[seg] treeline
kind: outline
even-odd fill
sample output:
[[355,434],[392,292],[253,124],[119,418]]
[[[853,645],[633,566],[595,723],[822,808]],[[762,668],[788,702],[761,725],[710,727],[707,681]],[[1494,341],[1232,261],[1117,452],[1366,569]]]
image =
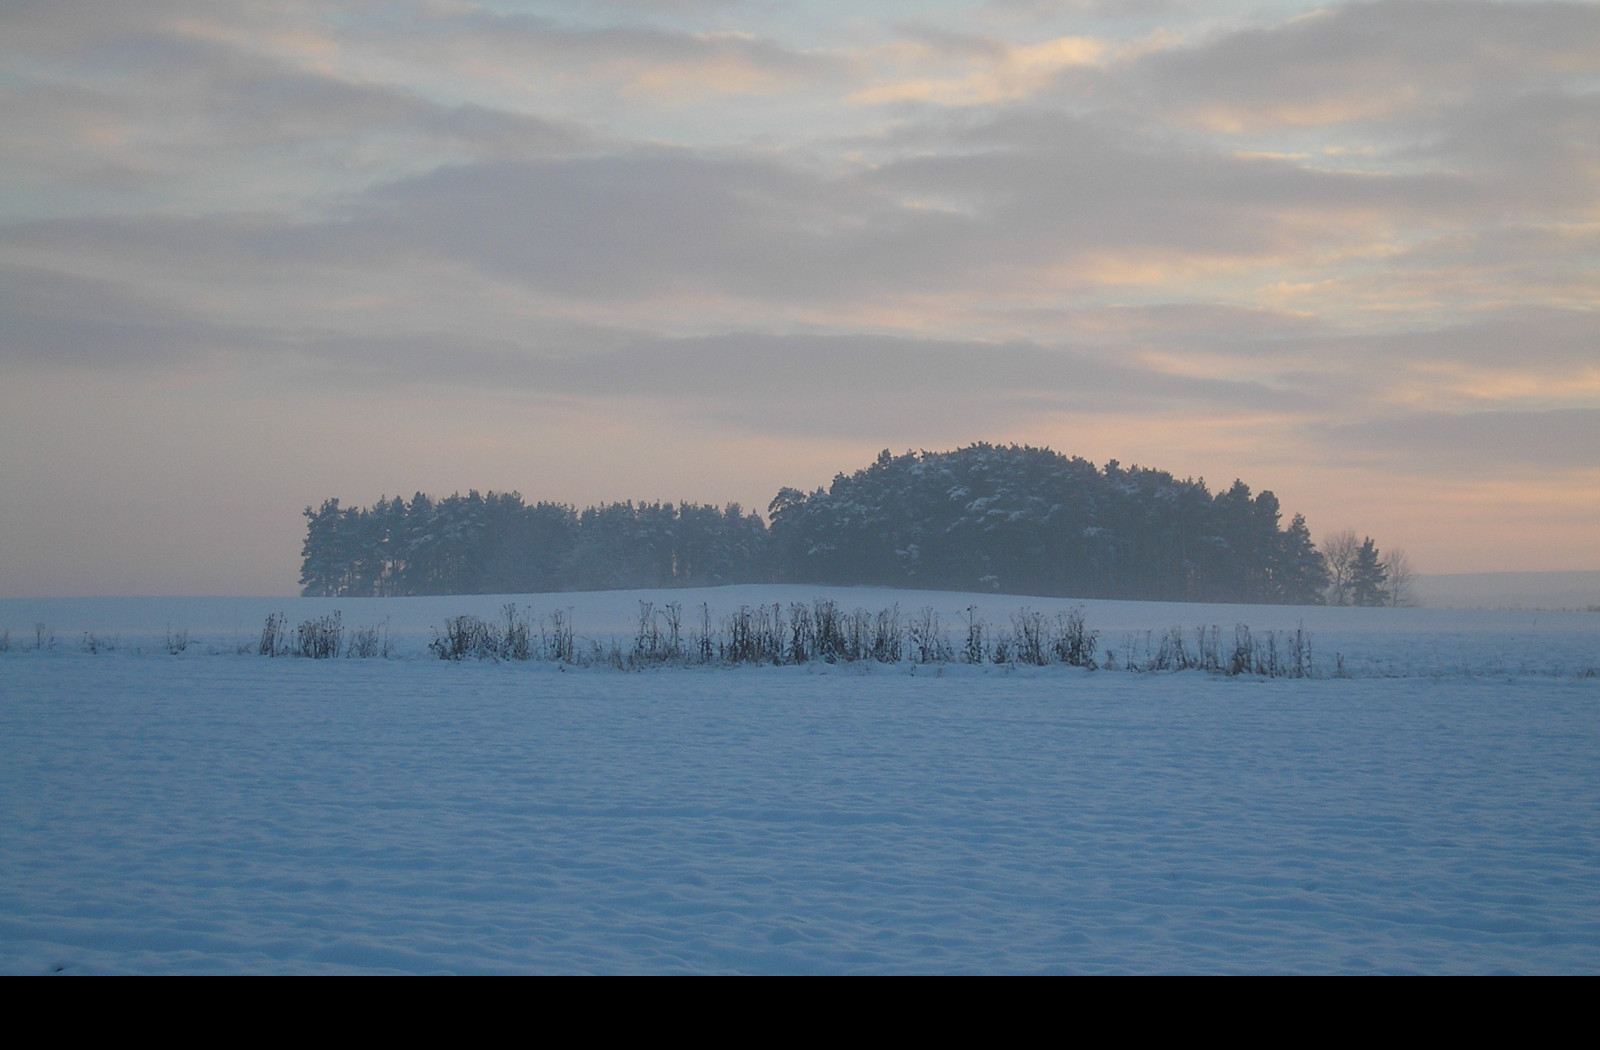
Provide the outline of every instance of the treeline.
[[515,593],[730,584],[770,579],[770,537],[762,519],[732,503],[721,509],[689,503],[615,503],[578,511],[568,505],[545,502],[526,504],[518,493],[472,493],[436,500],[419,493],[410,500],[381,499],[371,508],[341,507],[337,498],[305,511],[308,523],[300,582],[304,596],[387,596],[441,594]]
[[1254,494],[1241,480],[1213,495],[1204,482],[1111,461],[1105,468],[1042,448],[979,444],[947,453],[882,453],[874,464],[809,493],[786,487],[769,504],[770,528],[757,513],[686,503],[615,503],[578,511],[564,503],[525,503],[517,493],[379,500],[372,508],[344,508],[334,498],[304,512],[308,520],[301,583],[306,596],[514,593],[779,582],[907,587],[1074,597],[1321,604],[1330,585],[1329,567],[1299,514],[1287,524],[1271,491]]

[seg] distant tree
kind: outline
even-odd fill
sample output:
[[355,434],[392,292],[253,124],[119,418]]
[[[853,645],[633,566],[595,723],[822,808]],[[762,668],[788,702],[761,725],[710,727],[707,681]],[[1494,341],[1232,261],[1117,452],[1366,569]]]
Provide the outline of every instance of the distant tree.
[[300,581],[303,596],[334,596],[342,593],[348,582],[351,560],[343,542],[341,526],[344,517],[338,499],[327,499],[318,510],[307,505],[302,514],[308,519],[307,537],[303,545],[303,563]]
[[1328,575],[1326,604],[1339,606],[1352,604],[1352,575],[1356,558],[1361,545],[1354,530],[1347,529],[1325,536],[1321,545]]
[[1358,606],[1381,606],[1387,604],[1386,573],[1380,554],[1371,538],[1367,536],[1359,547],[1351,569],[1349,586],[1351,603]]
[[1387,604],[1393,607],[1410,607],[1418,604],[1415,592],[1415,575],[1406,552],[1400,548],[1391,548],[1383,555],[1382,563],[1387,579],[1385,595]]
[[1273,563],[1273,600],[1287,604],[1321,604],[1331,581],[1326,560],[1313,543],[1303,515],[1297,513],[1278,539],[1278,548]]

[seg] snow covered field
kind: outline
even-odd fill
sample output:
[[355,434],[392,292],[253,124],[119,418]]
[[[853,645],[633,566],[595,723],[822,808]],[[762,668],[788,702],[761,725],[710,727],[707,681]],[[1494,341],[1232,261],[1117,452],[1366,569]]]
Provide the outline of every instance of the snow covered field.
[[[159,599],[0,601],[0,755],[0,967],[8,972],[659,971],[1258,971],[1595,972],[1600,964],[1600,614],[1083,603],[1103,647],[1138,647],[1149,632],[1211,625],[1310,631],[1320,677],[1299,680],[993,666],[837,665],[619,670],[432,659],[431,630],[461,612],[493,617],[509,598]],[[819,588],[516,596],[534,617],[567,608],[580,636],[630,638],[642,599],[727,614],[746,604],[812,600]],[[316,661],[251,655],[267,613],[283,611],[291,624],[339,609],[347,629],[387,621],[394,658]],[[830,593],[843,608],[936,607],[953,634],[970,603],[997,626],[1025,605],[1053,615],[1069,602],[849,589]],[[175,657],[165,643],[178,634],[192,643]]]

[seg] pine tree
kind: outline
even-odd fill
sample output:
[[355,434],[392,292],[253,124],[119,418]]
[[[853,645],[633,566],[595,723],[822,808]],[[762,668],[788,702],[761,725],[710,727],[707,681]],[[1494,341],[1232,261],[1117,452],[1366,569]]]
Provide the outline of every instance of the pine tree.
[[1330,576],[1325,559],[1313,543],[1303,515],[1297,513],[1286,530],[1278,538],[1279,546],[1274,563],[1274,601],[1290,604],[1322,604],[1324,594],[1330,583]]
[[316,510],[308,506],[303,513],[308,520],[307,536],[304,542],[302,552],[303,561],[300,581],[304,597],[336,596],[342,593],[348,579],[350,560],[341,540],[341,525],[343,516],[338,499],[328,499]]
[[1372,539],[1367,536],[1358,550],[1351,568],[1350,591],[1352,604],[1359,606],[1380,606],[1387,603],[1387,594],[1384,584],[1388,574]]

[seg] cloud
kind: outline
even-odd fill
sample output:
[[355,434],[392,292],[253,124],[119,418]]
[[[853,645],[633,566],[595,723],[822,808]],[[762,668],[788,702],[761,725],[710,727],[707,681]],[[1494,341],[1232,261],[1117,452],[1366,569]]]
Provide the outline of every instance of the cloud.
[[[1065,36],[1023,46],[996,40],[920,32],[875,52],[876,64],[890,68],[872,83],[845,98],[848,105],[866,106],[908,102],[926,102],[952,106],[988,105],[1025,99],[1049,87],[1063,69],[1098,65],[1111,49],[1105,41],[1086,36]],[[951,66],[961,71],[951,75]]]
[[1312,426],[1308,435],[1311,444],[1323,443],[1342,454],[1381,464],[1385,471],[1436,476],[1496,478],[1557,475],[1568,471],[1593,475],[1599,467],[1594,450],[1600,447],[1600,408],[1535,411],[1499,410],[1464,413],[1423,413],[1351,423],[1334,423]]
[[554,294],[610,300],[669,295],[688,301],[764,303],[783,311],[827,303],[839,308],[935,294],[953,302],[1051,300],[1113,288],[1181,287],[1254,271],[1281,281],[1299,267],[1314,272],[1331,257],[1387,257],[1396,228],[1461,225],[1485,197],[1468,178],[1427,173],[1379,178],[1179,148],[1076,118],[1032,116],[999,120],[951,136],[954,146],[945,152],[893,160],[862,171],[832,172],[779,159],[638,150],[597,157],[479,163],[447,168],[376,190],[342,222],[343,235],[392,253],[413,245]]
[[1591,309],[1554,309],[1535,306],[1515,306],[1491,312],[1439,329],[1389,335],[1388,339],[1407,359],[1419,363],[1451,363],[1487,367],[1525,374],[1556,370],[1570,374],[1574,370],[1600,371],[1600,357],[1595,353],[1600,339],[1600,315]]
[[13,190],[12,216],[112,207],[169,210],[174,199],[187,212],[303,206],[335,193],[452,161],[504,155],[535,156],[591,147],[595,137],[572,122],[466,104],[439,104],[401,86],[356,80],[196,33],[145,24],[115,36],[102,27],[97,47],[83,40],[53,68],[38,61],[18,61],[20,73],[0,89],[0,178]]
[[774,335],[753,332],[670,340],[636,336],[614,348],[556,356],[512,346],[449,339],[400,346],[352,341],[323,347],[330,355],[325,390],[429,390],[446,399],[477,392],[533,398],[552,409],[606,419],[647,420],[673,434],[721,435],[725,441],[889,442],[955,440],[1016,432],[1066,417],[1189,417],[1210,412],[1217,403],[1250,404],[1263,411],[1289,411],[1291,399],[1260,383],[1166,374],[1115,353],[1067,347],[863,336]]
[[1572,92],[1543,91],[1514,94],[1487,94],[1452,110],[1427,127],[1416,127],[1417,144],[1408,153],[1459,169],[1477,172],[1482,180],[1495,187],[1507,210],[1524,213],[1600,215],[1600,94]]
[[1398,220],[1451,220],[1477,204],[1471,184],[1450,176],[1424,174],[1371,178],[1355,173],[1318,171],[1276,160],[1246,157],[1149,136],[1104,121],[1032,112],[1005,116],[954,137],[960,148],[885,165],[872,180],[902,193],[948,199],[953,208],[987,212],[1008,244],[1031,248],[1037,244],[1056,257],[1129,249],[1217,256],[1303,254],[1329,244],[1359,240]]
[[397,77],[402,67],[421,67],[414,75],[427,83],[446,78],[456,91],[480,89],[500,97],[527,101],[582,98],[591,106],[598,95],[636,107],[678,107],[731,96],[765,96],[807,87],[838,76],[851,63],[836,55],[806,53],[751,34],[730,30],[688,31],[645,24],[573,25],[534,15],[500,14],[483,7],[463,7],[415,21],[408,32],[366,31],[346,38],[369,68]]
[[198,356],[218,349],[259,343],[262,336],[209,323],[167,303],[129,293],[112,282],[84,279],[47,271],[0,266],[0,365],[50,371],[88,368],[118,371],[155,366],[166,368],[192,363]]
[[1471,97],[1502,95],[1566,84],[1600,72],[1600,8],[1576,3],[1496,3],[1449,0],[1389,0],[1327,8],[1272,27],[1228,33],[1199,44],[1144,55],[1116,86],[1140,92],[1168,118],[1178,117],[1224,132],[1362,123],[1408,123]]
[[[208,316],[243,325],[281,325],[288,316],[309,330],[345,331],[369,318],[388,339],[406,336],[402,323],[433,331],[509,330],[541,318],[611,328],[772,331],[776,321],[841,330],[864,321],[911,336],[937,330],[992,342],[996,328],[1040,344],[1110,344],[1241,373],[1240,360],[1293,362],[1296,370],[1332,346],[1349,361],[1374,355],[1490,367],[1505,345],[1522,346],[1524,363],[1583,360],[1593,336],[1592,314],[1560,304],[1458,302],[1474,266],[1476,239],[1388,254],[1368,243],[1398,224],[1452,224],[1471,211],[1471,188],[1432,176],[1386,179],[1308,172],[1277,162],[1166,152],[1085,121],[1037,120],[989,123],[966,132],[969,149],[841,175],[773,158],[716,157],[685,150],[636,150],[601,156],[463,164],[375,189],[318,222],[277,215],[76,219],[16,226],[0,232],[0,252],[15,261],[49,259],[65,273],[125,281],[149,295],[205,294]],[[1350,308],[1412,294],[1425,283],[1454,323],[1427,322],[1402,341],[1406,317],[1379,325]],[[1594,234],[1500,231],[1533,266],[1572,266]],[[1227,302],[1203,298],[1208,275],[1317,273],[1325,280]],[[1317,259],[1338,254],[1383,266],[1369,277],[1339,273]],[[1114,305],[1099,299],[1109,291],[1149,289],[1154,303]],[[1484,248],[1491,259],[1512,259],[1509,247]],[[1335,343],[1288,337],[1313,330]]]

